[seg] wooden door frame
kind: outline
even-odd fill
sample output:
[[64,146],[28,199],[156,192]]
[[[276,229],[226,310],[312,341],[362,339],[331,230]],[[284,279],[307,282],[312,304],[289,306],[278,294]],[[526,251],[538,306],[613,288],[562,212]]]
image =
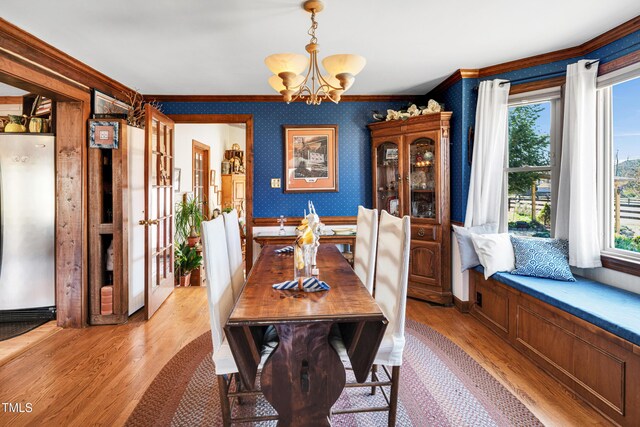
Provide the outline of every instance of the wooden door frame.
[[25,90],[42,94],[52,99],[56,104],[55,183],[56,187],[55,220],[55,295],[58,327],[82,327],[87,325],[88,315],[88,285],[87,164],[86,124],[91,112],[91,95],[89,88],[4,51],[0,51],[0,81]]
[[251,269],[253,260],[253,187],[254,169],[253,171],[254,122],[253,115],[249,114],[168,114],[167,116],[177,124],[245,124],[245,138],[246,142],[245,157],[245,165],[246,185],[245,189],[246,197],[245,215],[246,231],[246,250],[245,265],[247,273]]
[[205,200],[200,202],[206,203],[205,217],[208,218],[210,211],[210,187],[211,183],[209,182],[210,160],[210,146],[193,139],[192,140],[192,149],[191,153],[192,165],[192,191],[195,183],[195,150],[201,150],[207,153],[203,158],[203,171],[204,169],[203,178],[203,192]]

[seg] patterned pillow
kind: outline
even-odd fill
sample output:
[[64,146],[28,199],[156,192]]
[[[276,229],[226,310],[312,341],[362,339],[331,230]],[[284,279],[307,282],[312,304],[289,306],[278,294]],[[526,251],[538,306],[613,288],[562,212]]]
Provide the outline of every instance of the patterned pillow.
[[570,269],[568,262],[568,241],[559,239],[531,238],[527,238],[511,236],[511,241],[514,249],[515,259],[515,269],[510,273],[518,275],[546,278],[565,281],[576,281]]

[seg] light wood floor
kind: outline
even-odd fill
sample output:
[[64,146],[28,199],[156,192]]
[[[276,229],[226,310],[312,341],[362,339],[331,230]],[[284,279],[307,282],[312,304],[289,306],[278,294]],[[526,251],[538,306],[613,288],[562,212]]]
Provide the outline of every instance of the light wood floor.
[[[143,322],[140,315],[134,315],[127,325],[91,327],[79,330],[65,329],[47,338],[0,367],[0,402],[31,403],[34,409],[32,413],[12,414],[3,412],[0,405],[0,425],[77,426],[102,425],[107,426],[123,424],[148,386],[167,361],[190,341],[209,330],[205,288],[178,288],[149,322]],[[461,314],[454,308],[435,307],[415,300],[408,300],[408,317],[428,324],[457,343],[527,405],[532,412],[547,426],[580,426],[607,425],[605,419],[565,389],[470,316]]]
[[8,362],[41,341],[54,334],[62,330],[63,329],[56,325],[56,321],[50,321],[39,327],[19,336],[0,342],[0,366]]

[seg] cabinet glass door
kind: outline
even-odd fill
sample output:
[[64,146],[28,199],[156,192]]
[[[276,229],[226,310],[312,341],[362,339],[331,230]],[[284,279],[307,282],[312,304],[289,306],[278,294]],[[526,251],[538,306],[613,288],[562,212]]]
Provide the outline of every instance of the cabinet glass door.
[[412,141],[409,147],[409,187],[410,199],[409,212],[412,217],[418,218],[435,219],[439,208],[436,195],[437,185],[437,168],[436,143],[432,138],[421,137]]
[[376,158],[376,185],[375,194],[376,192],[378,211],[385,210],[392,215],[397,216],[401,216],[401,212],[399,195],[401,186],[399,164],[399,147],[397,143],[388,141],[381,144],[377,147]]

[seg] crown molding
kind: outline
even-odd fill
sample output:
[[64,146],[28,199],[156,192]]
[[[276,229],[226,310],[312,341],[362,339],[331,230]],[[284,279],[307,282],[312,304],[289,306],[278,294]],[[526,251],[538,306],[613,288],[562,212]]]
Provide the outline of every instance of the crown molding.
[[[145,94],[144,98],[151,101],[164,102],[276,102],[283,103],[283,98],[279,95],[163,95]],[[387,102],[410,101],[416,100],[424,95],[343,95],[340,102]],[[293,102],[305,102],[302,99]]]
[[[587,55],[594,51],[635,32],[640,30],[640,16],[636,16],[630,20],[580,45],[555,51],[481,68],[476,70],[470,69],[461,69],[457,70],[432,90],[428,95],[438,96],[463,78],[482,78],[540,65]],[[636,52],[601,65],[600,68],[606,70],[598,73],[603,74],[633,63],[635,58]],[[532,84],[524,83],[513,87]],[[615,63],[616,65],[607,66],[611,63]]]
[[108,94],[115,95],[125,92],[131,92],[130,88],[105,75],[27,32],[5,20],[0,17],[0,49],[11,55],[31,63],[35,66],[48,70],[80,85],[90,88],[95,88]]

